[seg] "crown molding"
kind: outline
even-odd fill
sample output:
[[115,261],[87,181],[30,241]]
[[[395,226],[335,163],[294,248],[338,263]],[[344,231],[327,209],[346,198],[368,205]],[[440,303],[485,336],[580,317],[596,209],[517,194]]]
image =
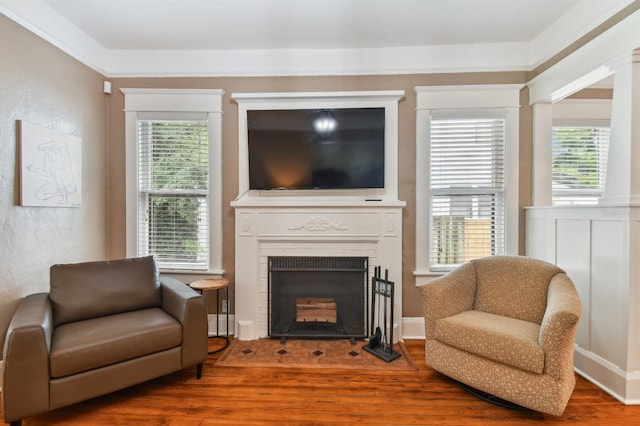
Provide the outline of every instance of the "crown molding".
[[609,2],[583,1],[573,10],[563,16],[533,41],[527,42],[349,49],[219,50],[178,50],[152,51],[107,49],[70,22],[41,0],[0,0],[0,12],[24,27],[108,78],[127,77],[294,76],[329,75],[379,75],[516,71],[531,71],[534,67],[569,45],[573,41],[635,0],[619,0],[613,5]]
[[640,46],[640,10],[629,16],[617,25],[575,51],[553,66],[532,79],[527,84],[530,90],[530,104],[539,103],[552,103],[594,84],[614,74],[616,64],[620,61],[638,56],[636,49]]

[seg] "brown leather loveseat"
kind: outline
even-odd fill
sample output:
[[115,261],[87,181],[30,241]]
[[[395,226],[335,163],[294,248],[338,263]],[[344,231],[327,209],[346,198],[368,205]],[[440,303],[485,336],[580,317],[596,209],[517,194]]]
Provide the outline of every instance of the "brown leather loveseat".
[[21,419],[111,392],[192,366],[197,366],[197,378],[201,376],[202,364],[207,357],[207,328],[206,307],[203,297],[188,286],[176,280],[160,276],[154,257],[139,258],[52,266],[50,272],[50,292],[27,295],[20,303],[9,325],[4,348],[4,375],[2,383],[2,399],[4,420],[18,426]]

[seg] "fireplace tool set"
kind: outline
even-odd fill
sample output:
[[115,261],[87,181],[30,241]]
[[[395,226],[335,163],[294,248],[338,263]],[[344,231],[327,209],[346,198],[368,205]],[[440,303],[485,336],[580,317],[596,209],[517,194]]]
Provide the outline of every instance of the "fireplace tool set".
[[381,269],[378,265],[374,270],[374,275],[371,282],[372,293],[371,314],[371,324],[375,329],[368,342],[362,349],[388,362],[392,361],[400,357],[400,353],[393,350],[393,332],[394,310],[394,282],[388,280],[388,270],[385,269],[385,277],[381,279]]

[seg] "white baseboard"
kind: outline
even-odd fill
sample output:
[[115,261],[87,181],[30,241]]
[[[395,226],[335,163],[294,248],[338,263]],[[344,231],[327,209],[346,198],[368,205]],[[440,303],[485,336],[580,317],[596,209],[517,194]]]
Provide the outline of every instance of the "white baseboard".
[[627,372],[616,365],[581,347],[576,344],[574,359],[574,370],[583,377],[593,383],[618,400],[626,405],[640,405],[640,372],[636,371]]
[[403,333],[402,338],[405,339],[425,339],[425,325],[423,317],[402,317],[402,329]]
[[[208,314],[208,319],[209,335],[210,337],[214,336],[218,334],[226,335],[226,329],[227,325],[226,320],[226,314],[222,314],[218,315],[214,314]],[[229,335],[235,335],[234,329],[235,319],[235,315],[229,313]],[[218,331],[218,326],[220,327]]]
[[[401,339],[424,339],[425,337],[424,317],[402,317],[402,334]],[[230,315],[229,318],[230,335],[234,335],[241,340],[252,340],[256,338],[251,331],[253,326],[252,322],[240,321],[240,334],[236,335],[234,328],[235,323],[235,319],[234,315]],[[216,335],[216,315],[211,313],[208,317],[210,334]],[[226,327],[226,319],[224,314],[221,314],[219,319],[220,331],[223,335]],[[395,331],[393,335],[397,335]]]

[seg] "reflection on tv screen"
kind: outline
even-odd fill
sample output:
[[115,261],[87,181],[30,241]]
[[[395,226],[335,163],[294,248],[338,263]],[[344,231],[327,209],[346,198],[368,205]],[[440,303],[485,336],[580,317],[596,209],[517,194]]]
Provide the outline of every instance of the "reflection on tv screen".
[[247,112],[248,126],[249,174],[250,189],[337,189],[384,188],[385,108],[346,108],[341,109],[251,110]]

